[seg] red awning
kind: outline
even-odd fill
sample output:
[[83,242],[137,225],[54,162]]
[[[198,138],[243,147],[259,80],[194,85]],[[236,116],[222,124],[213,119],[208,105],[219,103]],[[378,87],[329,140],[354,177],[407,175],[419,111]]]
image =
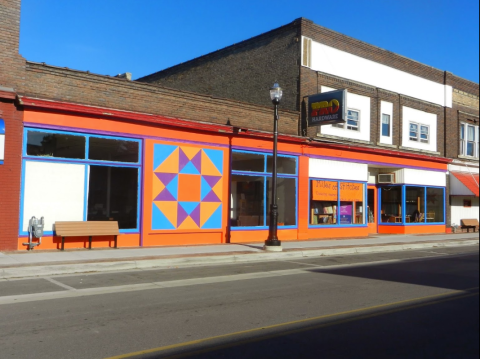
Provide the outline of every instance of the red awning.
[[464,185],[468,190],[472,192],[472,194],[479,198],[479,174],[462,172],[458,172],[450,171],[450,173]]

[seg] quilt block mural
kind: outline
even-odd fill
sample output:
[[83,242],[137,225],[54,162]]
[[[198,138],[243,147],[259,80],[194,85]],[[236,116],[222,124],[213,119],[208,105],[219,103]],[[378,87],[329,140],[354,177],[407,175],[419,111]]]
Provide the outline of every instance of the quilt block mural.
[[153,160],[153,195],[152,230],[183,230],[222,229],[223,163],[223,151],[184,146],[179,146],[155,144]]

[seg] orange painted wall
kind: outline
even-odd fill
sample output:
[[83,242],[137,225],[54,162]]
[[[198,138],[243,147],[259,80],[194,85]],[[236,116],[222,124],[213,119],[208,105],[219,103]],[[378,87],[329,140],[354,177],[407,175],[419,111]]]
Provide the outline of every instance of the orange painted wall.
[[399,226],[401,225],[395,226],[385,226],[379,225],[378,229],[380,234],[424,234],[445,233],[446,229],[446,225],[417,225]]
[[[143,205],[143,222],[140,224],[143,232],[143,245],[148,246],[226,243],[230,239],[231,243],[240,242],[264,242],[269,231],[232,231],[229,238],[228,226],[229,218],[229,177],[230,159],[228,146],[247,148],[254,150],[272,151],[272,141],[268,139],[253,139],[241,134],[232,138],[223,134],[205,134],[168,129],[152,125],[109,119],[26,110],[24,116],[24,121],[28,123],[75,128],[87,132],[93,130],[110,132],[133,137],[149,137],[145,142],[145,165],[143,169],[144,192]],[[179,146],[183,144],[175,140],[199,142],[186,145],[187,146],[220,150],[224,150],[223,205],[222,226],[221,230],[191,230],[157,231],[151,229],[153,185],[152,180],[153,165],[152,163],[153,147],[155,143]],[[376,155],[357,152],[350,150],[338,150],[309,146],[305,144],[294,144],[279,142],[279,151],[299,155],[298,229],[290,230],[279,230],[280,240],[300,240],[368,236],[368,227],[342,228],[309,228],[309,156],[324,156],[346,160],[353,159],[403,166],[404,165],[446,170],[446,164],[393,157],[380,154]],[[445,226],[379,226],[379,233],[445,233]],[[137,235],[123,235],[119,240],[119,247],[138,247],[142,239]],[[58,240],[45,236],[41,249],[58,249]],[[65,248],[84,248],[86,243],[83,239],[78,241],[67,240]],[[94,247],[108,247],[108,241],[94,241]],[[24,249],[25,238],[19,238],[18,249]]]
[[[61,249],[61,237],[43,236],[41,246],[35,247],[34,251],[43,250],[56,250]],[[118,247],[138,247],[140,243],[140,234],[123,234],[117,237]],[[65,249],[77,249],[88,248],[89,244],[89,237],[69,237],[65,239]],[[100,237],[92,237],[92,249],[99,248],[114,248],[114,240],[113,236],[104,236]],[[28,243],[28,237],[22,237],[18,239],[18,249],[23,250],[27,248],[22,243]]]
[[[269,234],[268,230],[260,230],[238,231],[236,230],[231,232],[231,243],[244,243],[263,242],[267,239]],[[278,232],[278,236],[279,240],[284,241],[290,241],[297,240],[298,233],[296,229],[287,229],[283,230],[279,226]]]

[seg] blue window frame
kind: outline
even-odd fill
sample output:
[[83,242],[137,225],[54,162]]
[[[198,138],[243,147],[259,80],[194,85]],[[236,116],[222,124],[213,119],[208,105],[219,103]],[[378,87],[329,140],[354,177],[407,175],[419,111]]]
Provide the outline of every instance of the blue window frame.
[[446,215],[445,194],[445,187],[428,186],[420,185],[388,185],[379,188],[379,206],[381,209],[381,225],[396,225],[409,226],[422,225],[445,224]]
[[[273,156],[269,153],[233,150],[231,161],[231,198],[230,221],[232,230],[256,230],[268,228],[272,177]],[[278,172],[277,179],[277,185],[279,212],[279,229],[292,229],[298,227],[298,213],[297,209],[298,189],[298,157],[294,156],[279,154],[277,164]]]
[[355,181],[331,179],[310,178],[309,183],[310,202],[309,207],[309,228],[331,228],[354,227],[367,227],[367,213],[365,203],[367,203],[367,183]]
[[[25,197],[26,177],[25,168],[29,162],[46,163],[73,164],[85,167],[83,182],[84,187],[83,214],[83,220],[115,220],[119,222],[120,232],[125,233],[138,233],[140,228],[141,169],[142,147],[142,140],[121,137],[25,127],[24,134],[21,204],[20,219],[20,235],[29,235],[24,230],[24,209]],[[46,228],[45,235],[52,235],[53,231]]]

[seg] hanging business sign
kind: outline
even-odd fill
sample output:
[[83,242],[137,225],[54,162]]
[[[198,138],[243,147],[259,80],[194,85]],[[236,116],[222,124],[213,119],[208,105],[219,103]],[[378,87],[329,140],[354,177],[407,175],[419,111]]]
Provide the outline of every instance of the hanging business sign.
[[344,123],[347,118],[347,106],[346,102],[347,96],[347,90],[337,90],[314,95],[308,97],[308,127],[334,124],[339,123]]
[[3,164],[4,160],[5,138],[5,124],[3,119],[0,119],[0,165]]

